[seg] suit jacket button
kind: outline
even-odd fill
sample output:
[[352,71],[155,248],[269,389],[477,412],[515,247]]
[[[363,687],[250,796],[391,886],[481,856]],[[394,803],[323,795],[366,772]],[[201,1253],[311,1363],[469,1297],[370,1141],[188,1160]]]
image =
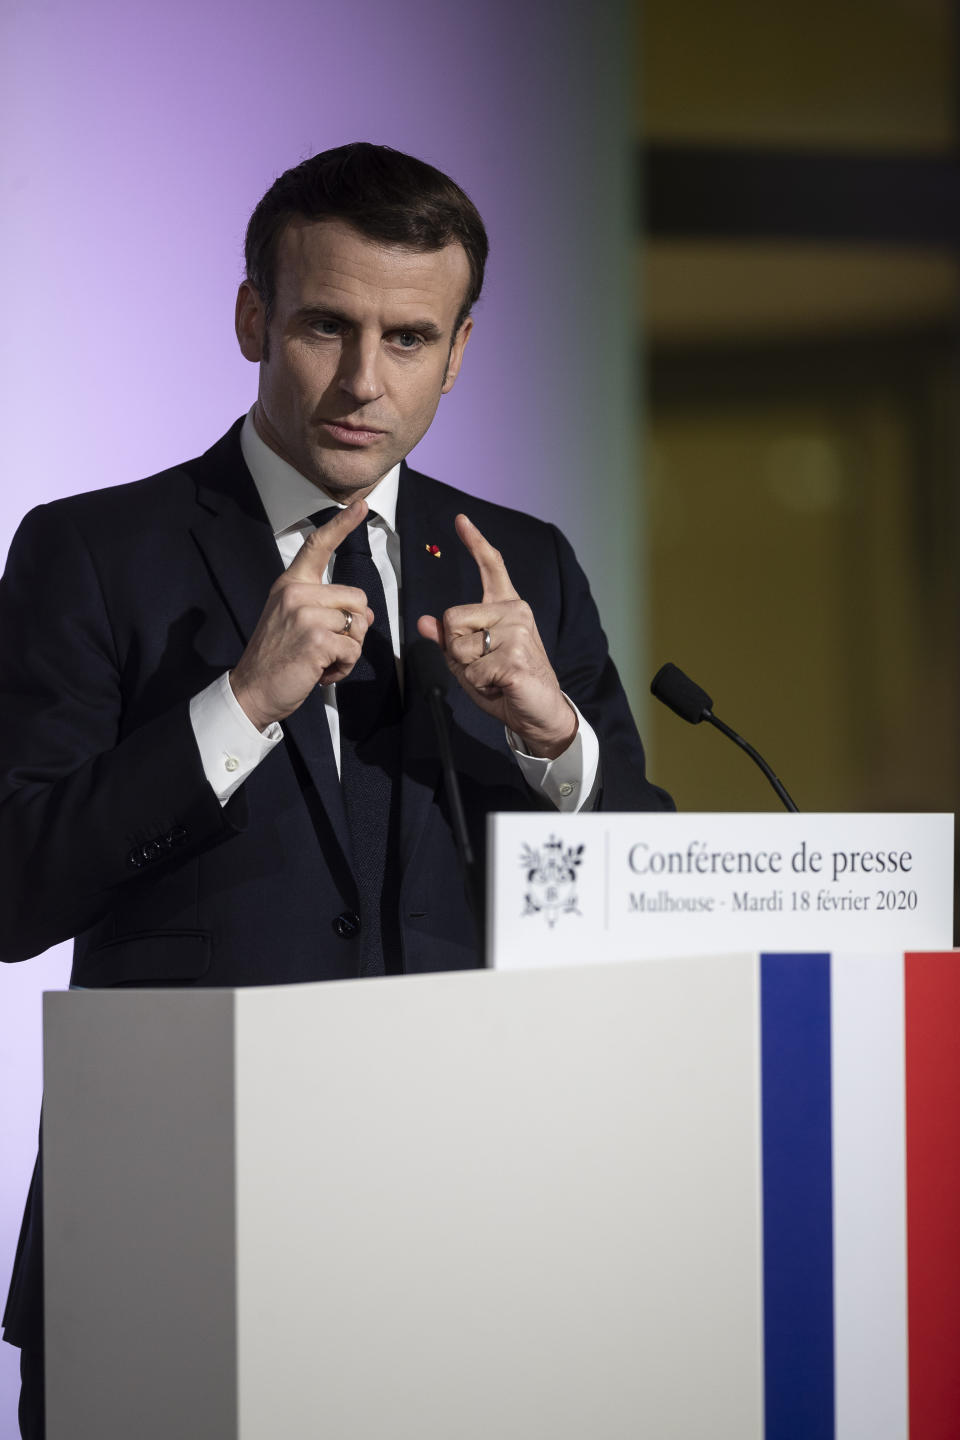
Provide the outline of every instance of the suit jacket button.
[[356,936],[360,929],[360,918],[355,912],[345,911],[335,917],[332,923],[334,931],[340,938],[348,939]]

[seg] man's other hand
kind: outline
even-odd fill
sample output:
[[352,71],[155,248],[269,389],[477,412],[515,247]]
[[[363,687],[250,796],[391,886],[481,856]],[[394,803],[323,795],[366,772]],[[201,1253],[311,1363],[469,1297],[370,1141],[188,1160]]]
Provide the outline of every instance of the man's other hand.
[[465,515],[459,514],[456,519],[457,534],[477,564],[482,583],[482,602],[448,609],[440,619],[425,615],[418,619],[419,634],[440,644],[452,674],[475,703],[515,732],[528,754],[552,760],[565,751],[577,732],[577,714],[565,698],[542,643],[530,607],[516,594],[502,557]]
[[368,506],[358,500],[309,535],[285,573],[272,586],[254,633],[229,678],[233,692],[248,718],[261,731],[297,710],[316,685],[338,682],[350,674],[359,657],[365,635],[374,618],[362,589],[324,583],[323,578],[333,552],[348,534],[366,519]]

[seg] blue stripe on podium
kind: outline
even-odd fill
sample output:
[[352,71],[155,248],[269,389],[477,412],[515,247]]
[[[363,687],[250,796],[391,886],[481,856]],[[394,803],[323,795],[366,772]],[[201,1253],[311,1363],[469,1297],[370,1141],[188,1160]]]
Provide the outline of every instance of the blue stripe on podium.
[[763,1177],[765,1389],[766,1440],[833,1440],[835,1423],[834,1374],[830,956],[769,954],[761,956],[761,1082]]

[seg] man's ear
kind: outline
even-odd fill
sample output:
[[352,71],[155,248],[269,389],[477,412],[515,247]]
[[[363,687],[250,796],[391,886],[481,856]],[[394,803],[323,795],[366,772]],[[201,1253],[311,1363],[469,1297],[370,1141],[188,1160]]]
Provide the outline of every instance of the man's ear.
[[235,327],[240,350],[244,357],[251,362],[257,363],[265,358],[265,310],[259,293],[249,281],[245,280],[239,287],[236,304],[235,317]]
[[460,370],[464,350],[473,327],[473,318],[468,316],[461,325],[453,342],[442,386],[441,394],[446,394],[452,389]]

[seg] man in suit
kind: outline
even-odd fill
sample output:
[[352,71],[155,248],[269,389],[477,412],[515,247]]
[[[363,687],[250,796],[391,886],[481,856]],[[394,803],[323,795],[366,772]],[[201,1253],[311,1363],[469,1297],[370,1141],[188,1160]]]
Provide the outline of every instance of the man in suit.
[[[75,985],[255,985],[468,967],[482,964],[426,707],[402,664],[416,635],[439,644],[454,680],[450,696],[454,756],[473,844],[482,855],[485,815],[500,808],[668,809],[669,799],[645,780],[642,749],[583,575],[566,540],[550,525],[461,493],[411,470],[405,460],[460,373],[488,248],[481,220],[468,197],[441,172],[383,147],[359,144],[320,154],[279,178],[252,215],[235,321],[241,352],[260,369],[255,407],[203,456],[150,479],[41,506],[20,526],[0,590],[0,847],[5,877],[0,959],[21,960],[73,935]],[[23,1348],[23,1435],[43,1434],[39,1181],[34,1180],[15,1266],[4,1337]]]

